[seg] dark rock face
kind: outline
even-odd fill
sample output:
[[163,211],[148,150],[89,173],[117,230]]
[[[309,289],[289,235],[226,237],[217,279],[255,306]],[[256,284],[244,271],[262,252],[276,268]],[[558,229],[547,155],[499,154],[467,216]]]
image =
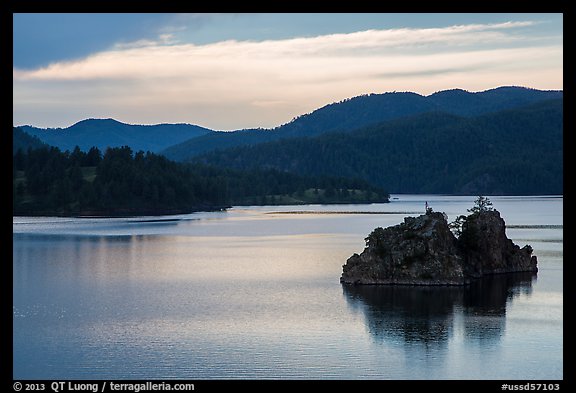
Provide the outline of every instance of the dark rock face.
[[341,281],[348,283],[371,284],[446,284],[461,285],[465,283],[462,258],[457,249],[457,240],[451,232],[445,219],[441,213],[432,213],[415,217],[406,217],[402,224],[384,229],[378,227],[366,238],[367,246],[361,255],[354,254],[343,267],[343,273]]
[[505,233],[505,223],[498,211],[494,210],[470,215],[462,227],[462,233],[459,239],[464,260],[465,273],[472,277],[478,277],[487,274],[529,271],[533,272],[537,271],[537,257],[532,255],[532,247],[528,245],[521,248],[508,239]]
[[462,228],[462,235],[457,239],[451,232],[444,213],[433,212],[417,217],[406,217],[401,224],[383,229],[377,227],[366,239],[366,248],[360,255],[356,254],[352,255],[343,267],[343,273],[340,281],[347,284],[393,284],[416,285],[465,285],[472,279],[486,274],[527,271],[537,272],[537,261],[530,246],[519,247],[505,236],[505,224],[498,211],[483,211],[469,216]]

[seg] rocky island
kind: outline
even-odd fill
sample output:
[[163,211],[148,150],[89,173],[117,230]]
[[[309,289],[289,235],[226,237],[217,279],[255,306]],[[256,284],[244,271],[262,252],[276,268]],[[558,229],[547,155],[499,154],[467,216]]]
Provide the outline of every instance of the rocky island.
[[487,198],[479,197],[474,208],[468,211],[472,213],[467,216],[461,216],[453,223],[449,224],[445,214],[427,209],[426,214],[416,217],[406,217],[403,223],[387,228],[376,228],[366,239],[366,247],[360,255],[354,253],[343,266],[343,271],[340,281],[346,284],[444,285],[466,285],[476,278],[491,274],[519,272],[537,272],[537,257],[532,255],[532,247],[528,245],[521,248],[506,236],[505,223],[498,211],[491,208],[491,204]]

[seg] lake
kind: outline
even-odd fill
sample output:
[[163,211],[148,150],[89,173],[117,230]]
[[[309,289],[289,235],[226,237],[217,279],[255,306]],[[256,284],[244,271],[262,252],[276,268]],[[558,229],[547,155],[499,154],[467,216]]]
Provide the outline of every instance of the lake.
[[424,287],[342,286],[339,281],[346,258],[363,250],[365,237],[377,226],[397,225],[406,216],[423,214],[426,201],[434,211],[446,211],[450,221],[473,206],[474,196],[392,195],[389,204],[238,207],[226,211],[161,217],[102,218],[13,217],[13,379],[401,379],[563,379],[563,197],[489,197],[506,222],[508,236],[519,246],[530,244],[538,258],[539,274],[496,275],[465,287]]

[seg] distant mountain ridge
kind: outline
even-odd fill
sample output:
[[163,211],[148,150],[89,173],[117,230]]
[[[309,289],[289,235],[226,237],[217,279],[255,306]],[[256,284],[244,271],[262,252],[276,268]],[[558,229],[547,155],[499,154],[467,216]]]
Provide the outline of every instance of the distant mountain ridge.
[[209,133],[214,131],[199,126],[188,124],[133,125],[122,123],[113,119],[87,119],[78,122],[68,128],[52,128],[44,129],[26,125],[18,127],[23,131],[47,144],[58,147],[62,150],[73,150],[75,146],[79,146],[82,150],[86,151],[95,146],[103,151],[108,147],[118,147],[126,145],[131,147],[135,151],[141,150],[145,151],[158,152],[172,145]]
[[[175,160],[197,161],[222,167],[241,169],[273,169],[298,174],[360,178],[394,193],[505,194],[563,194],[563,91],[545,91],[521,87],[500,87],[474,94],[460,89],[445,90],[426,96],[408,92],[396,92],[358,96],[325,106],[273,129],[251,129],[228,132],[219,132],[188,124],[130,125],[111,119],[87,119],[67,128],[46,130],[28,126],[20,127],[23,131],[63,150],[71,150],[77,145],[86,150],[93,146],[99,147],[128,145],[134,150],[157,152]],[[27,138],[28,143],[38,143],[33,139]]]
[[13,127],[13,155],[19,150],[26,151],[30,148],[35,149],[44,147],[48,146],[38,138],[27,133],[18,127]]
[[214,132],[181,143],[160,152],[171,159],[183,161],[210,151],[238,146],[254,145],[281,139],[305,136],[309,137],[334,132],[350,132],[363,127],[401,118],[429,112],[439,112],[468,117],[524,106],[536,102],[564,97],[562,91],[547,91],[521,87],[505,86],[480,92],[473,93],[460,89],[445,90],[426,96],[411,92],[392,92],[359,96],[327,105],[312,112],[298,117],[290,122],[273,129],[253,129],[230,132]]
[[505,86],[480,92],[470,92],[460,89],[443,90],[426,96],[411,92],[392,92],[362,95],[333,103],[298,117],[287,123],[271,129],[246,129],[228,132],[216,131],[190,124],[172,124],[138,125],[126,124],[113,119],[86,119],[66,128],[40,128],[28,125],[18,126],[22,131],[49,145],[58,147],[62,150],[73,150],[76,145],[86,152],[94,145],[103,151],[108,147],[130,146],[134,151],[143,150],[162,154],[171,159],[179,161],[185,161],[195,156],[209,152],[239,146],[254,145],[275,140],[305,136],[310,137],[335,132],[351,132],[357,129],[387,121],[428,112],[440,112],[468,117],[507,109],[511,109],[539,101],[563,97],[563,92],[553,90],[547,91],[515,86]]
[[440,112],[428,112],[372,125],[350,132],[336,132],[310,137],[301,137],[268,142],[252,146],[239,146],[234,148],[207,153],[192,159],[207,164],[238,169],[273,169],[299,174],[326,176],[358,177],[385,188],[391,193],[435,193],[481,195],[526,195],[563,193],[563,98],[532,103],[521,107],[469,117]]

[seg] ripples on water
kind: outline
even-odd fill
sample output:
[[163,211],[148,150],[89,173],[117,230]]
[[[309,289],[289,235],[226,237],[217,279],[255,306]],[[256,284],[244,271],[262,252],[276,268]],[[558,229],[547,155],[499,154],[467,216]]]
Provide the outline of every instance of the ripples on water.
[[[507,233],[518,245],[531,244],[539,260],[539,275],[521,274],[489,277],[466,288],[343,286],[339,283],[342,265],[352,253],[362,251],[365,236],[376,226],[396,225],[408,212],[419,211],[427,200],[436,211],[446,211],[450,219],[467,211],[475,197],[401,196],[391,204],[375,205],[234,208],[230,212],[147,218],[14,218],[13,285],[14,379],[220,379],[235,378],[278,379],[562,379],[562,267],[563,263],[562,198],[538,197],[491,197],[508,225]],[[319,211],[323,214],[290,214],[295,211]],[[357,211],[388,214],[350,214]]]

